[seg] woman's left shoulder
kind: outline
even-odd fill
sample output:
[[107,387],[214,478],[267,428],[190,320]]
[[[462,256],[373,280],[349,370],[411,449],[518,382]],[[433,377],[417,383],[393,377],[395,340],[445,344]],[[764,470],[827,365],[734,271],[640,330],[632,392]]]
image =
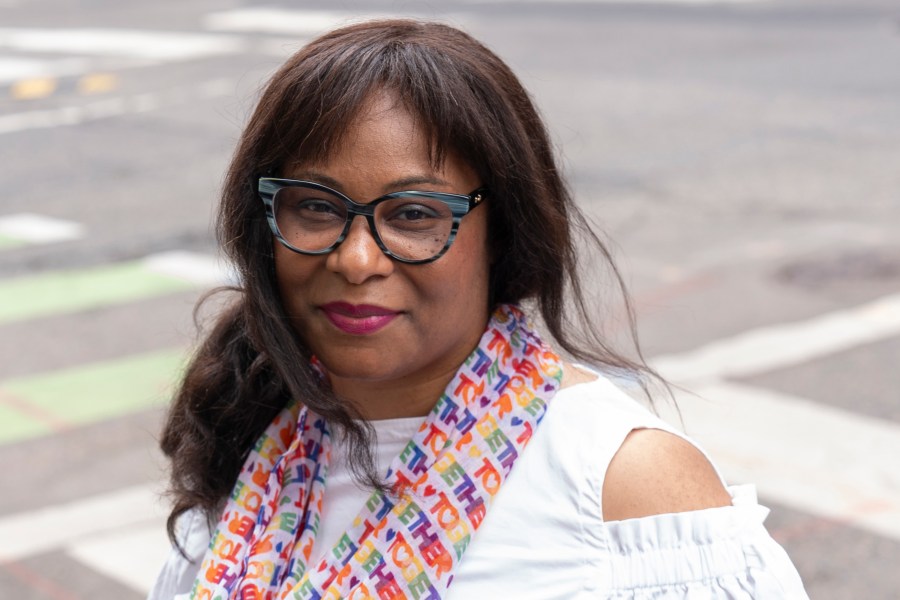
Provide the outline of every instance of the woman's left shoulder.
[[602,492],[602,516],[605,521],[630,519],[659,514],[683,512],[731,505],[731,499],[720,476],[707,457],[696,444],[623,391],[626,380],[619,382],[603,373],[567,363],[564,368],[563,389],[553,401],[549,412],[550,430],[569,429],[566,442],[578,444],[586,467],[597,471]]
[[563,387],[549,403],[547,411],[527,451],[535,459],[524,462],[530,466],[548,465],[552,467],[547,476],[564,477],[567,485],[577,490],[599,522],[602,515],[602,492],[609,467],[633,432],[643,430],[674,430],[644,405],[625,391],[629,383],[604,372],[577,368],[566,364],[564,370]]
[[557,446],[565,446],[596,465],[598,460],[603,473],[615,454],[633,430],[651,428],[670,429],[665,422],[625,391],[629,386],[639,390],[636,379],[617,377],[605,372],[565,363],[562,387],[550,403],[545,417],[538,431],[544,430],[547,441]]
[[669,431],[658,429],[643,428],[630,431],[607,468],[602,491],[603,520],[608,521],[629,519],[668,513],[678,513],[732,505],[731,498],[720,477],[708,459],[693,443]]

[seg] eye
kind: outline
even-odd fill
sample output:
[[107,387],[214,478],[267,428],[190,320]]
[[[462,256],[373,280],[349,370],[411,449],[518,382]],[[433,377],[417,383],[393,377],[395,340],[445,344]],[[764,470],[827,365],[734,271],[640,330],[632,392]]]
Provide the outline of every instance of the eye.
[[302,212],[317,213],[321,215],[332,214],[336,215],[342,213],[341,209],[332,201],[324,199],[307,199],[297,202],[294,208]]
[[420,221],[423,219],[433,219],[439,216],[433,208],[419,204],[407,204],[395,210],[391,218],[406,221]]
[[428,219],[441,218],[440,212],[433,207],[418,203],[408,203],[393,208],[388,216],[391,221],[420,221]]
[[298,186],[288,186],[280,189],[275,196],[275,202],[277,210],[288,212],[295,217],[303,218],[314,215],[344,214],[345,210],[341,200],[321,191]]
[[327,197],[320,194],[315,191],[297,187],[289,187],[283,189],[276,198],[276,221],[283,230],[290,230],[297,227],[307,230],[314,230],[333,229],[343,227],[346,220],[346,209],[340,200]]

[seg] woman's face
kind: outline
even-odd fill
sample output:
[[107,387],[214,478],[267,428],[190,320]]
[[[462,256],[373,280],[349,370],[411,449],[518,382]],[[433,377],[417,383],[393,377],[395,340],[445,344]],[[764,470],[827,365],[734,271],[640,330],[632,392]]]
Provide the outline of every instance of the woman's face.
[[[487,211],[478,206],[462,219],[456,239],[447,252],[433,263],[408,265],[394,260],[380,251],[364,218],[356,216],[343,243],[328,255],[315,256],[300,255],[275,242],[275,268],[279,291],[293,326],[328,370],[334,392],[354,402],[366,418],[385,418],[427,413],[455,371],[477,344],[488,319],[488,290]],[[369,102],[330,159],[320,164],[298,164],[284,172],[284,177],[318,182],[339,190],[357,202],[366,203],[387,193],[411,189],[468,194],[483,184],[472,168],[451,154],[437,170],[430,163],[426,137],[408,112],[388,94],[378,94]]]

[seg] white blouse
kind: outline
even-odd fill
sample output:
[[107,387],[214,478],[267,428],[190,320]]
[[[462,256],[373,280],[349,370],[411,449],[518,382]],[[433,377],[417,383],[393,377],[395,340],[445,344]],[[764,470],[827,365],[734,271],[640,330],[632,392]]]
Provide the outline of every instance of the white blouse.
[[[807,599],[800,578],[783,549],[769,535],[762,524],[769,511],[757,503],[753,486],[730,486],[733,506],[609,522],[602,521],[602,487],[608,465],[628,434],[636,428],[657,428],[682,436],[602,377],[595,381],[564,388],[551,401],[546,416],[500,491],[462,560],[446,598],[456,600],[509,597],[524,600],[601,598],[658,599]],[[337,438],[328,474],[322,524],[314,555],[327,551],[353,519],[370,493],[355,487],[346,464],[346,446]],[[179,533],[186,551],[199,559],[192,564],[173,549],[148,600],[186,600],[211,534],[205,516],[195,510],[183,516]],[[423,417],[372,422],[378,437],[375,460],[383,472],[421,424]]]

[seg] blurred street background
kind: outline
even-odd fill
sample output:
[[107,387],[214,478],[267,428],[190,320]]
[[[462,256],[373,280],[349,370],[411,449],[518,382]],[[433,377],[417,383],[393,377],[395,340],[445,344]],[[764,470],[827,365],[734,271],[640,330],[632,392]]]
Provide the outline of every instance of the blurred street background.
[[494,49],[517,71],[547,118],[578,200],[615,242],[614,252],[634,294],[645,353],[669,379],[696,393],[678,396],[686,430],[709,451],[731,482],[756,482],[763,503],[773,508],[766,525],[791,554],[813,599],[900,598],[900,12],[897,0],[572,0],[371,1],[111,0],[0,0],[0,598],[23,600],[130,600],[144,597],[169,550],[164,530],[166,465],[156,447],[161,419],[177,373],[196,338],[191,309],[202,292],[227,279],[210,228],[226,163],[263,82],[286,57],[314,35],[351,18],[396,15],[436,18],[463,27]]

